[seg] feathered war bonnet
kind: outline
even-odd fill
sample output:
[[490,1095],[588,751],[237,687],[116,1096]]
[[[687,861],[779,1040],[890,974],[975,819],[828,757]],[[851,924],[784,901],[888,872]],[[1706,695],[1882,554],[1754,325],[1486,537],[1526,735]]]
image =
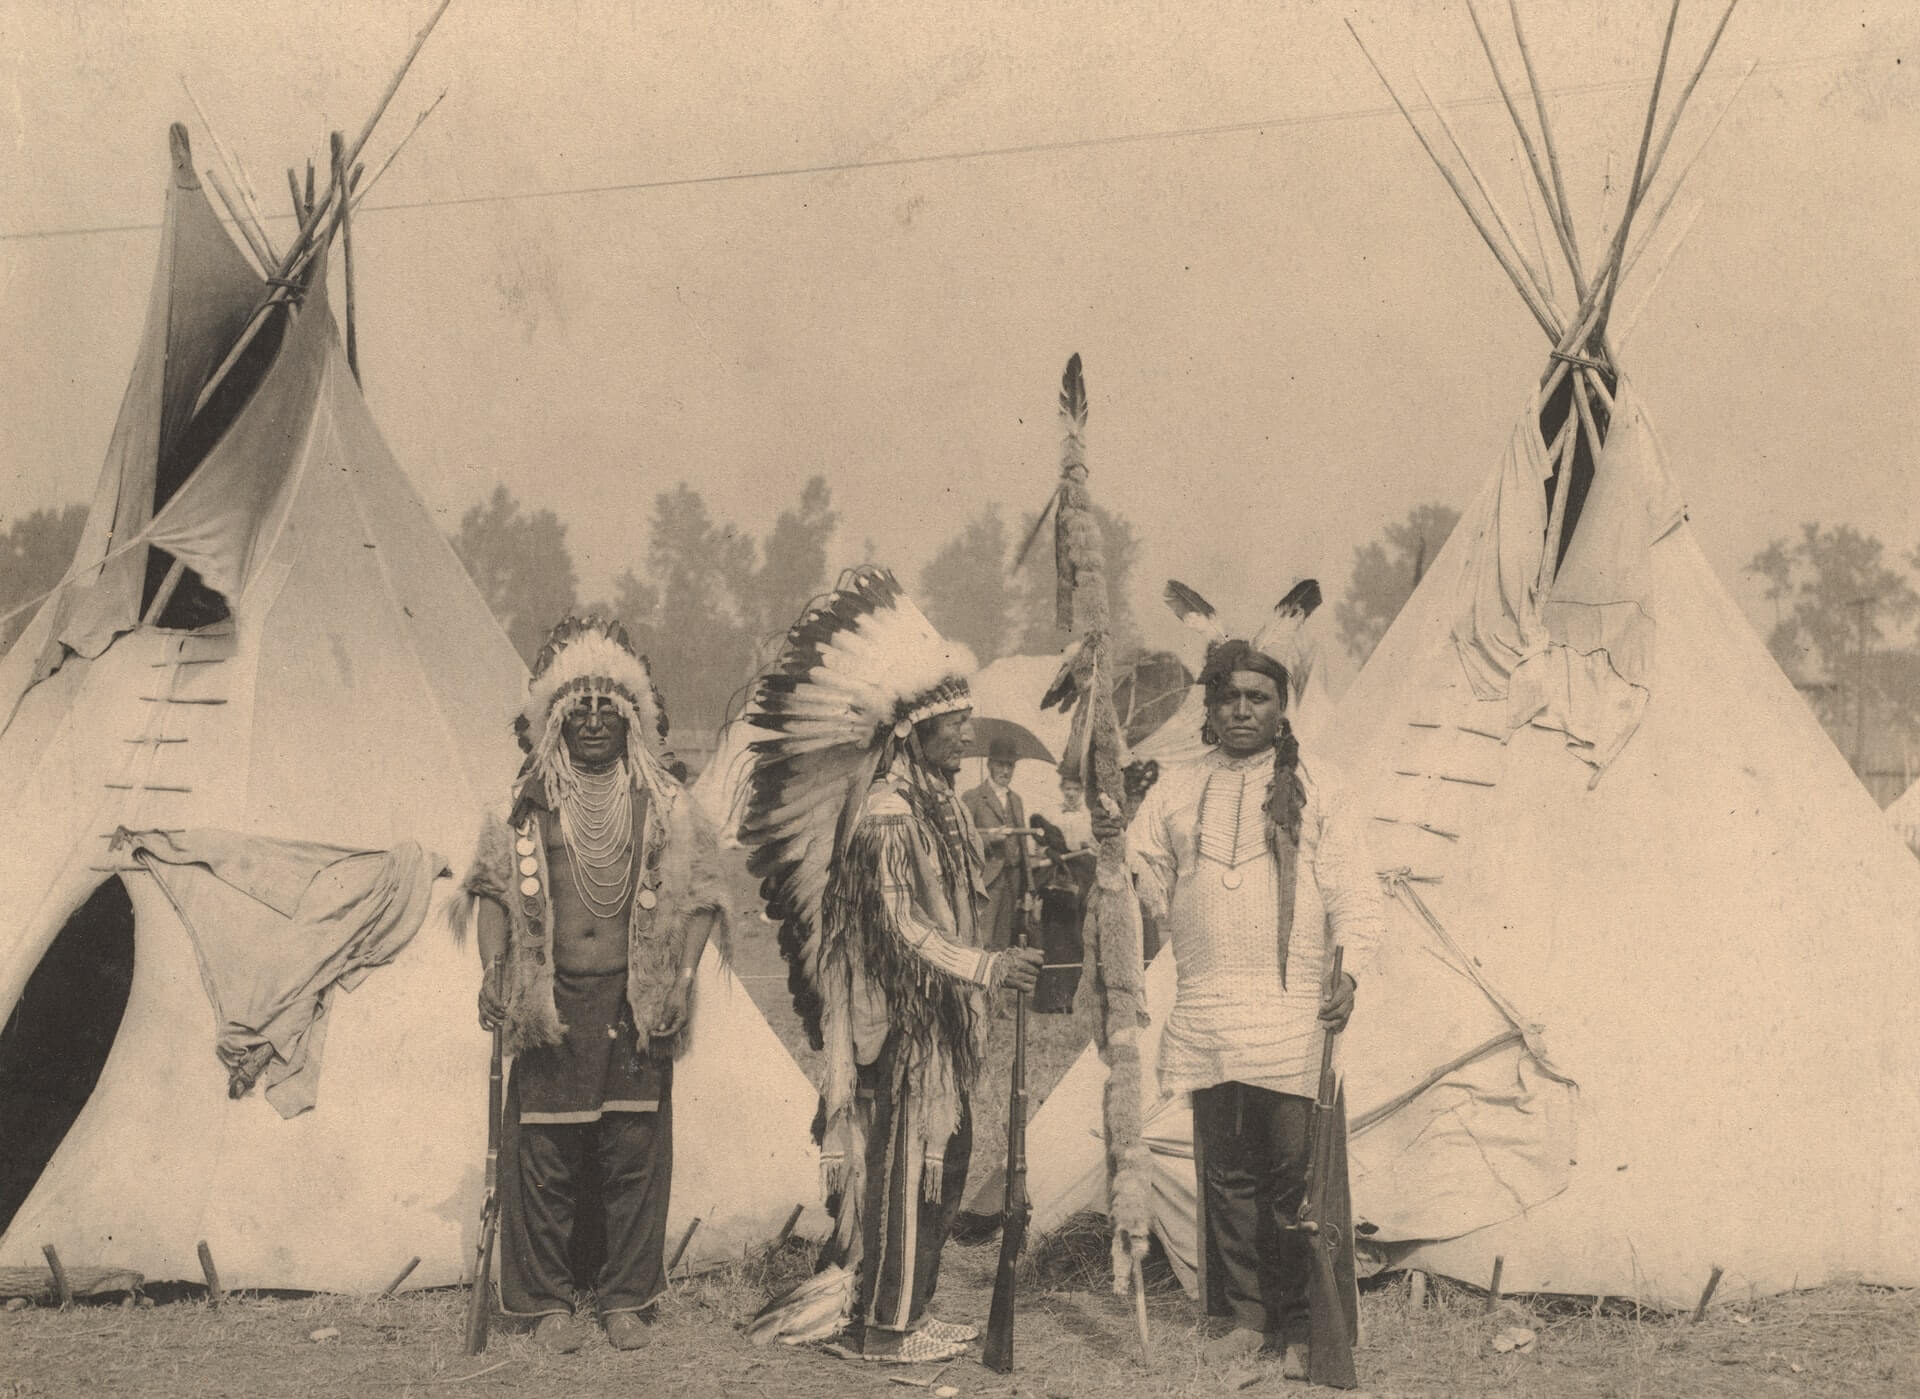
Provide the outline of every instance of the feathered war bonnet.
[[521,780],[536,776],[545,784],[551,800],[564,796],[574,779],[561,730],[565,717],[574,704],[583,699],[608,699],[627,724],[627,763],[632,777],[655,799],[666,799],[669,781],[664,764],[664,746],[669,727],[665,706],[644,657],[637,655],[623,626],[617,620],[567,617],[554,628],[535,660],[525,705],[512,726],[526,758]]
[[[1296,709],[1306,691],[1316,657],[1307,623],[1322,601],[1318,580],[1304,579],[1289,590],[1250,639],[1230,637],[1219,622],[1214,607],[1194,589],[1176,580],[1168,580],[1162,597],[1183,624],[1207,638],[1207,652],[1197,680],[1210,694],[1237,669],[1263,674],[1274,680],[1286,707]],[[1282,832],[1297,846],[1305,794],[1298,775],[1298,741],[1284,715],[1276,743],[1275,768],[1265,807],[1271,828]],[[1202,732],[1209,745],[1217,742],[1210,732]]]
[[778,658],[756,684],[741,720],[767,736],[754,740],[737,836],[751,851],[750,868],[760,879],[768,916],[781,925],[780,945],[788,959],[794,1004],[816,1049],[821,1047],[821,916],[829,874],[871,784],[898,754],[917,758],[914,725],[973,705],[967,681],[977,666],[969,650],[942,637],[886,569],[864,566],[845,572],[831,593],[813,602],[789,630]]

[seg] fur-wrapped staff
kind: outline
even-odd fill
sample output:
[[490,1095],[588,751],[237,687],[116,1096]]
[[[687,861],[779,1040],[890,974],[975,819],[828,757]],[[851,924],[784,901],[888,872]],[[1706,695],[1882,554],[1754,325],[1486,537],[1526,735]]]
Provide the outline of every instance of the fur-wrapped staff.
[[[1095,1042],[1109,1070],[1103,1105],[1113,1249],[1113,1288],[1118,1295],[1132,1294],[1144,1361],[1151,1365],[1141,1266],[1149,1241],[1151,1158],[1142,1137],[1141,1032],[1147,1023],[1140,912],[1127,869],[1124,838],[1116,831],[1099,841],[1094,885],[1089,898],[1080,1008],[1090,1014]],[[1062,773],[1083,782],[1090,810],[1117,821],[1125,818],[1124,744],[1114,703],[1109,601],[1103,542],[1088,486],[1085,444],[1088,405],[1080,358],[1076,353],[1066,365],[1059,399],[1063,436],[1059,485],[1049,508],[1054,513],[1057,622],[1070,638],[1061,668],[1041,705],[1072,710],[1072,726]]]
[[777,662],[758,684],[743,718],[772,737],[755,740],[739,834],[789,963],[794,1006],[827,1068],[817,1129],[823,1181],[837,1224],[814,1277],[768,1304],[747,1330],[753,1340],[822,1341],[841,1335],[836,1353],[886,1363],[941,1362],[963,1354],[979,1328],[935,1319],[927,1311],[953,1215],[963,1196],[971,1146],[970,1097],[984,1052],[984,995],[996,986],[1031,992],[1042,956],[1026,948],[982,949],[981,839],[952,783],[972,739],[969,653],[941,637],[888,572],[855,569],[790,629]]

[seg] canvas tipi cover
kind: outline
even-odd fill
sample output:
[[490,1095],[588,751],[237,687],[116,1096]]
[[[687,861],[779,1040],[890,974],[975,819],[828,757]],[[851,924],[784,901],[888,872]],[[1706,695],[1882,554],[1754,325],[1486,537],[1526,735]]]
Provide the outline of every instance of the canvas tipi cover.
[[[1394,1262],[1484,1284],[1501,1256],[1504,1287],[1691,1305],[1716,1264],[1735,1295],[1812,1285],[1846,1273],[1901,1286],[1920,1282],[1920,1056],[1910,1009],[1920,995],[1920,866],[1908,855],[1703,559],[1632,387],[1623,383],[1595,483],[1546,607],[1495,607],[1498,579],[1536,576],[1545,516],[1535,472],[1544,450],[1531,407],[1517,424],[1510,453],[1342,702],[1321,745],[1355,785],[1388,897],[1388,934],[1343,1043],[1356,1225]],[[1044,1103],[1028,1135],[1036,1228],[1053,1227],[1078,1208],[1103,1208],[1098,1061],[1087,1056]],[[1191,1124],[1183,1104],[1158,1101],[1147,1074],[1147,1136],[1156,1153],[1157,1228],[1177,1264],[1192,1267]],[[1628,684],[1555,604],[1631,603],[1635,683]],[[1468,660],[1524,633],[1537,691],[1524,701],[1476,694]],[[1148,1065],[1172,978],[1164,955],[1149,976]],[[1611,737],[1620,744],[1603,768],[1591,761]],[[1510,719],[1544,700],[1531,722]]]
[[[11,1012],[67,920],[105,881],[121,880],[132,905],[134,961],[124,1016],[93,1091],[0,1239],[0,1265],[39,1265],[46,1242],[71,1266],[115,1264],[158,1278],[197,1278],[196,1243],[206,1240],[226,1286],[377,1290],[418,1254],[409,1287],[454,1283],[470,1272],[484,1160],[488,1037],[475,1024],[473,951],[456,949],[439,917],[454,880],[434,881],[431,914],[394,960],[328,1003],[315,1106],[285,1118],[257,1092],[233,1099],[213,1047],[216,1024],[193,935],[155,877],[111,849],[115,829],[202,830],[378,850],[416,841],[445,866],[465,865],[483,809],[504,805],[518,760],[507,723],[524,697],[525,669],[380,437],[345,359],[317,276],[248,400],[168,502],[152,511],[153,457],[168,441],[160,424],[201,386],[173,382],[182,365],[203,377],[231,343],[237,321],[199,303],[250,309],[263,289],[214,220],[177,139],[158,286],[78,565],[96,564],[47,602],[0,669],[0,780],[11,797],[0,830],[0,1016]],[[672,1231],[702,1218],[684,1263],[738,1256],[816,1195],[808,1125],[815,1094],[744,992],[710,955],[702,970],[700,1015],[674,1091],[679,1111]],[[130,536],[169,550],[226,601],[230,618],[192,631],[139,622],[146,548],[128,550]],[[80,646],[62,629],[76,616],[93,619]]]

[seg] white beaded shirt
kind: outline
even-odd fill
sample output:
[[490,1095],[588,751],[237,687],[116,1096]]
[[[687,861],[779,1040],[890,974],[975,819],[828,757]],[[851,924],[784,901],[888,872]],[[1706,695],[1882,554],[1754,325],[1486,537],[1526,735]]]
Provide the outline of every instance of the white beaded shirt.
[[1334,768],[1302,749],[1299,770],[1306,795],[1295,871],[1296,887],[1284,985],[1280,965],[1278,866],[1269,844],[1264,807],[1275,761],[1271,751],[1236,760],[1215,749],[1201,760],[1164,770],[1128,827],[1130,860],[1141,902],[1161,919],[1176,962],[1177,994],[1163,1028],[1158,1065],[1160,1091],[1168,1096],[1233,1080],[1305,1097],[1316,1094],[1323,1031],[1317,1016],[1332,946],[1344,947],[1344,970],[1360,984],[1383,930],[1382,895],[1362,822]]

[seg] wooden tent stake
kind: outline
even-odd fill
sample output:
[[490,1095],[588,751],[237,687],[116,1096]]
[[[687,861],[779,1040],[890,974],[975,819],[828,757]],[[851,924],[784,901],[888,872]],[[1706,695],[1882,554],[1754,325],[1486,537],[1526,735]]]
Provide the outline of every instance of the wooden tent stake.
[[197,1252],[209,1292],[207,1305],[211,1308],[217,1308],[225,1298],[225,1292],[221,1284],[208,1244],[204,1239],[197,1243]]
[[675,1267],[678,1266],[702,1221],[700,1216],[695,1216],[688,1226],[673,1254],[667,1265],[666,1272],[670,1275]]
[[73,1302],[73,1294],[68,1276],[53,1244],[48,1242],[42,1246],[42,1251],[48,1263],[52,1276],[56,1298],[61,1309],[70,1308]]
[[1723,1268],[1715,1263],[1691,1318],[1691,1324],[1698,1324],[1703,1320],[1709,1303],[1723,1274]]
[[391,1297],[422,1260],[417,1255],[412,1257],[392,1280],[378,1295],[383,1298]]
[[1408,1295],[1410,1311],[1423,1309],[1426,1303],[1427,1285],[1427,1274],[1420,1270],[1411,1270],[1408,1275]]
[[1490,1314],[1496,1309],[1501,1296],[1500,1289],[1504,1260],[1503,1256],[1496,1255],[1488,1291],[1485,1311]]
[[777,1254],[785,1245],[792,1234],[804,1210],[804,1204],[796,1204],[769,1249],[769,1253]]

